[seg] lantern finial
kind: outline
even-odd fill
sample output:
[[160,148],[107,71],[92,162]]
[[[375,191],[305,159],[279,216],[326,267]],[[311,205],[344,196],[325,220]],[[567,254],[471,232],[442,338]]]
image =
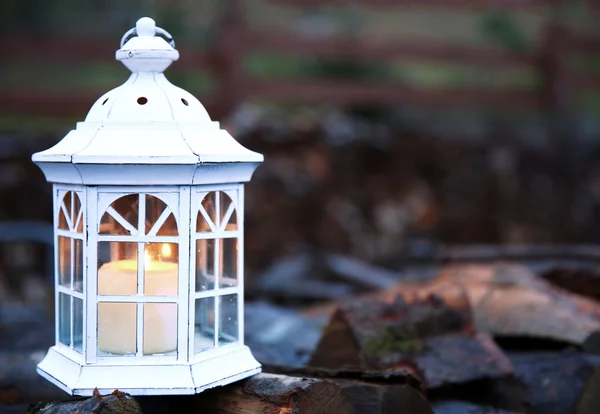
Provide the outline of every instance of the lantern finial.
[[172,37],[168,32],[161,28],[156,26],[154,20],[148,17],[143,17],[137,21],[136,27],[131,29],[124,34],[121,40],[121,48],[116,53],[116,59],[120,61],[133,72],[163,72],[171,63],[179,58],[179,52],[174,48],[175,44]]

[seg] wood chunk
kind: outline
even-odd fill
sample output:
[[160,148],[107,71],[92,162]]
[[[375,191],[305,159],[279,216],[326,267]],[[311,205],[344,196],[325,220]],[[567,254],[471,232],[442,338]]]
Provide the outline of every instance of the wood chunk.
[[195,397],[198,407],[206,408],[206,412],[222,414],[252,414],[275,413],[324,414],[347,414],[355,412],[347,396],[337,384],[327,380],[314,378],[294,377],[262,373],[241,382],[202,393]]
[[342,388],[349,397],[354,409],[354,413],[367,414],[396,413],[419,414],[434,414],[424,395],[406,386],[400,385],[391,385],[370,383],[359,381],[339,380],[335,380],[335,383]]
[[136,400],[131,395],[116,390],[108,396],[102,396],[96,389],[92,397],[85,399],[80,399],[68,401],[50,402],[40,402],[30,405],[26,414],[71,414],[75,413],[84,414],[141,414],[142,410]]
[[494,334],[516,337],[521,336],[551,339],[579,345],[583,345],[590,336],[600,331],[600,304],[590,299],[579,296],[553,286],[521,265],[508,263],[500,263],[492,265],[462,264],[449,266],[443,269],[437,279],[424,285],[400,285],[394,293],[417,290],[424,292],[434,293],[442,297],[446,296],[445,291],[452,292],[458,287],[462,288],[467,294],[472,306],[477,330]]
[[432,410],[425,397],[424,386],[418,378],[410,372],[406,370],[367,371],[355,370],[339,370],[309,367],[294,368],[284,367],[269,367],[281,373],[289,373],[293,375],[305,375],[316,377],[326,378],[336,383],[348,396],[356,413],[367,414],[391,413],[398,412],[398,407],[402,407],[404,413],[417,414],[431,414]]
[[401,295],[392,298],[369,298],[359,299],[342,304],[333,314],[324,334],[308,362],[310,366],[340,369],[352,367],[358,369],[383,370],[392,368],[415,367],[429,387],[436,387],[449,382],[454,383],[466,382],[484,378],[494,378],[506,376],[513,371],[510,362],[487,335],[475,332],[467,297],[459,290],[454,289],[453,295],[447,295],[444,299],[432,294],[421,296],[417,293]]

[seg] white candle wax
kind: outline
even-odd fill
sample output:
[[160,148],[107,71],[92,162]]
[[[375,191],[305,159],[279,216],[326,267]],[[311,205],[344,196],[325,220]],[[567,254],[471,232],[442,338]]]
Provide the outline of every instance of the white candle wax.
[[[98,313],[98,347],[100,351],[116,354],[136,353],[136,304],[126,303],[100,302]],[[143,353],[147,354],[164,353],[176,350],[177,344],[177,303],[144,303],[144,320]],[[98,295],[137,295],[137,260],[122,260],[105,263],[98,271]],[[145,265],[144,286],[144,296],[177,296],[178,267],[177,263],[151,261]]]

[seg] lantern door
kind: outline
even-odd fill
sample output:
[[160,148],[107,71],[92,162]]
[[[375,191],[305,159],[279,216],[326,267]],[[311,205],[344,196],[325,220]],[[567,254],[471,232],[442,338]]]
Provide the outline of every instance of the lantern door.
[[84,270],[86,266],[86,257],[85,253],[86,237],[85,226],[86,222],[85,213],[85,188],[81,186],[55,185],[54,190],[55,264],[55,316],[56,344],[62,352],[78,362],[83,360],[85,337],[84,333],[85,327],[85,283]]
[[187,255],[189,235],[187,223],[180,227],[179,222],[189,214],[189,200],[181,210],[180,196],[190,194],[187,186],[182,193],[180,187],[128,188],[100,187],[97,194],[96,232],[90,259],[96,266],[90,266],[90,280],[94,284],[88,292],[95,299],[93,306],[88,307],[95,323],[96,330],[88,333],[90,340],[88,361],[113,364],[118,357],[119,363],[162,362],[174,362],[187,359],[187,330],[179,328],[187,326],[188,260]]
[[192,224],[191,257],[193,277],[190,292],[190,333],[190,361],[199,360],[212,356],[217,352],[243,345],[243,185],[234,184],[218,186],[201,186],[193,188],[192,197]]

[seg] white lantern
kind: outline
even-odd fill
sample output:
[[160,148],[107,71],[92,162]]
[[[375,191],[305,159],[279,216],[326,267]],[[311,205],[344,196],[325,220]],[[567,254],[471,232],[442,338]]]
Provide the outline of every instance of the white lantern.
[[54,147],[33,155],[33,161],[42,169],[48,181],[53,183],[55,236],[56,343],[38,366],[38,373],[72,395],[91,395],[95,388],[107,393],[116,389],[136,395],[169,394],[192,394],[219,385],[223,385],[260,372],[260,366],[243,342],[243,252],[244,182],[248,181],[264,157],[243,147],[211,120],[202,104],[187,92],[171,84],[162,73],[179,55],[169,34],[144,17],[123,38],[115,57],[133,72],[125,83],[101,97],[92,107],[85,120]]

